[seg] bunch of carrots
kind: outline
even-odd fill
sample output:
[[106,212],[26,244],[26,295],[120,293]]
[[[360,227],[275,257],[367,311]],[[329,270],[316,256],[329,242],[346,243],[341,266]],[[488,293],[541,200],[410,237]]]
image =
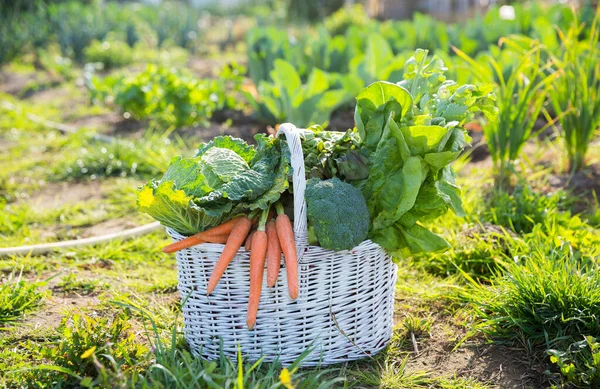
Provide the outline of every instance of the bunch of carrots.
[[166,253],[171,253],[203,243],[216,243],[225,244],[219,259],[216,263],[208,283],[207,290],[208,295],[212,293],[228,266],[242,245],[250,252],[250,289],[248,305],[247,324],[249,329],[253,329],[255,324],[263,281],[265,262],[267,266],[267,284],[270,288],[275,286],[280,268],[281,253],[285,259],[289,294],[291,299],[295,300],[298,296],[298,273],[297,256],[292,225],[281,204],[277,202],[276,207],[277,215],[274,220],[269,220],[270,208],[261,212],[259,219],[253,215],[237,217],[211,229],[199,233],[169,245],[162,250]]

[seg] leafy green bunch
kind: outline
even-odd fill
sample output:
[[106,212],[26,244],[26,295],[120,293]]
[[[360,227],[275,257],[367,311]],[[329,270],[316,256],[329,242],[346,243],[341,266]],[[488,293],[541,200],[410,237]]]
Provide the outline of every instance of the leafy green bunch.
[[258,146],[251,146],[242,140],[228,136],[218,137],[207,143],[202,144],[193,158],[177,157],[173,159],[165,175],[159,180],[152,180],[140,189],[138,195],[138,205],[141,211],[147,213],[162,224],[182,234],[190,235],[217,225],[237,215],[260,209],[267,209],[269,205],[277,201],[282,193],[288,188],[288,176],[290,168],[289,151],[278,139],[260,134],[255,137]]
[[87,62],[102,63],[104,69],[111,69],[120,67],[131,63],[133,59],[131,48],[126,43],[114,40],[116,41],[93,41],[84,51],[85,59]]
[[460,191],[455,182],[455,175],[450,165],[459,155],[470,139],[462,126],[478,111],[489,117],[495,116],[493,87],[489,85],[461,85],[446,79],[444,63],[437,57],[429,58],[426,50],[417,50],[412,58],[405,63],[404,80],[398,84],[377,81],[359,93],[355,112],[356,127],[361,140],[360,152],[369,162],[369,175],[367,179],[352,182],[360,188],[367,202],[371,218],[370,238],[391,253],[401,254],[442,250],[448,247],[448,243],[440,236],[427,229],[420,222],[442,216],[449,208],[460,215],[464,214],[461,202]]
[[144,71],[130,77],[118,76],[110,76],[101,81],[94,79],[88,84],[93,100],[112,102],[126,112],[138,119],[149,119],[164,125],[179,127],[187,125],[205,125],[215,112],[227,108],[235,108],[237,103],[233,97],[228,97],[241,87],[243,68],[234,64],[225,67],[220,77],[216,79],[197,79],[185,71],[153,65],[148,65]]
[[324,131],[321,126],[316,125],[302,131],[301,137],[305,167],[308,177],[312,178],[327,179],[335,177],[341,178],[347,181],[358,180],[364,179],[368,177],[369,172],[367,159],[359,152],[360,140],[358,132],[351,130],[346,132],[328,131]]
[[247,46],[248,69],[249,75],[256,86],[262,81],[268,81],[271,72],[275,69],[275,60],[282,59],[291,63],[298,73],[304,80],[310,70],[309,59],[304,51],[304,46],[302,42],[274,27],[268,28],[261,27],[253,29],[248,32],[246,40]]
[[305,83],[302,82],[301,75],[292,64],[281,59],[277,59],[274,63],[274,68],[270,72],[270,81],[259,81],[258,86],[258,96],[246,92],[245,94],[259,120],[271,124],[276,124],[284,122],[291,122],[300,127],[306,127],[316,124],[327,126],[331,113],[336,109],[352,98],[352,94],[348,92],[348,88],[336,87],[336,80],[330,74],[318,69],[313,69]]

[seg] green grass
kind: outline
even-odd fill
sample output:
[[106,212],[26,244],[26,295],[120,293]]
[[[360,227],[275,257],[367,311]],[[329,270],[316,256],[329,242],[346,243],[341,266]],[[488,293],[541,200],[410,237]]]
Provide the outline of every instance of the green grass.
[[516,342],[524,339],[532,350],[543,351],[551,347],[560,347],[575,341],[583,335],[600,336],[600,274],[597,261],[598,255],[597,237],[587,236],[582,239],[591,238],[597,242],[587,242],[582,245],[581,236],[569,236],[538,231],[536,235],[527,239],[522,255],[515,255],[503,264],[503,275],[494,280],[490,286],[482,286],[474,284],[475,289],[469,297],[476,307],[482,322],[481,329],[491,337]]
[[57,181],[95,179],[106,177],[130,177],[138,179],[147,179],[159,176],[164,170],[173,154],[181,149],[181,143],[174,145],[168,140],[168,134],[148,134],[142,139],[134,141],[116,139],[112,142],[104,142],[100,140],[95,140],[91,137],[84,137],[80,146],[73,142],[69,146],[62,161],[55,165],[51,180]]
[[70,273],[69,275],[63,276],[57,284],[55,290],[65,293],[74,293],[81,294],[85,295],[104,290],[108,289],[109,285],[102,281],[98,279],[88,278],[90,279],[83,279],[79,277],[74,273]]
[[491,192],[486,205],[481,211],[479,217],[481,221],[486,222],[505,227],[517,233],[525,233],[529,232],[537,225],[541,224],[552,215],[568,208],[568,202],[573,200],[567,199],[567,194],[561,190],[551,194],[537,192],[526,184],[519,185],[510,192],[494,190]]
[[27,281],[22,279],[22,274],[11,273],[0,285],[0,327],[12,323],[23,317],[23,315],[36,309],[40,306],[45,293],[39,290],[41,283]]

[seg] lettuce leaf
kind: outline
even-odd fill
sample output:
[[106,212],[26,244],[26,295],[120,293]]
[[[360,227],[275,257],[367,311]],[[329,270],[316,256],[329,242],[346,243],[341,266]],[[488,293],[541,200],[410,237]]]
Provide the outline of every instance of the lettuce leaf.
[[389,252],[399,255],[448,249],[449,245],[442,237],[429,230],[420,223],[441,216],[450,209],[460,216],[464,215],[460,190],[456,184],[451,166],[470,140],[463,126],[477,111],[487,115],[494,115],[492,87],[485,85],[459,85],[454,81],[446,80],[444,63],[437,57],[428,57],[426,50],[417,50],[412,58],[405,64],[404,80],[397,84],[378,82],[372,84],[359,93],[355,110],[356,129],[360,138],[360,151],[368,159],[369,178],[352,183],[360,188],[366,200],[372,221],[369,237]]

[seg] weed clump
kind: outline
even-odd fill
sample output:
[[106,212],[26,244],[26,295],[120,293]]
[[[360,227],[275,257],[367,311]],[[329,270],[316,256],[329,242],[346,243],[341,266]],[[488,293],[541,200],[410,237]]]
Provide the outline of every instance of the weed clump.
[[0,326],[16,321],[28,312],[32,311],[40,305],[45,293],[39,290],[41,283],[32,283],[21,279],[21,273],[17,277],[13,272],[0,286]]

